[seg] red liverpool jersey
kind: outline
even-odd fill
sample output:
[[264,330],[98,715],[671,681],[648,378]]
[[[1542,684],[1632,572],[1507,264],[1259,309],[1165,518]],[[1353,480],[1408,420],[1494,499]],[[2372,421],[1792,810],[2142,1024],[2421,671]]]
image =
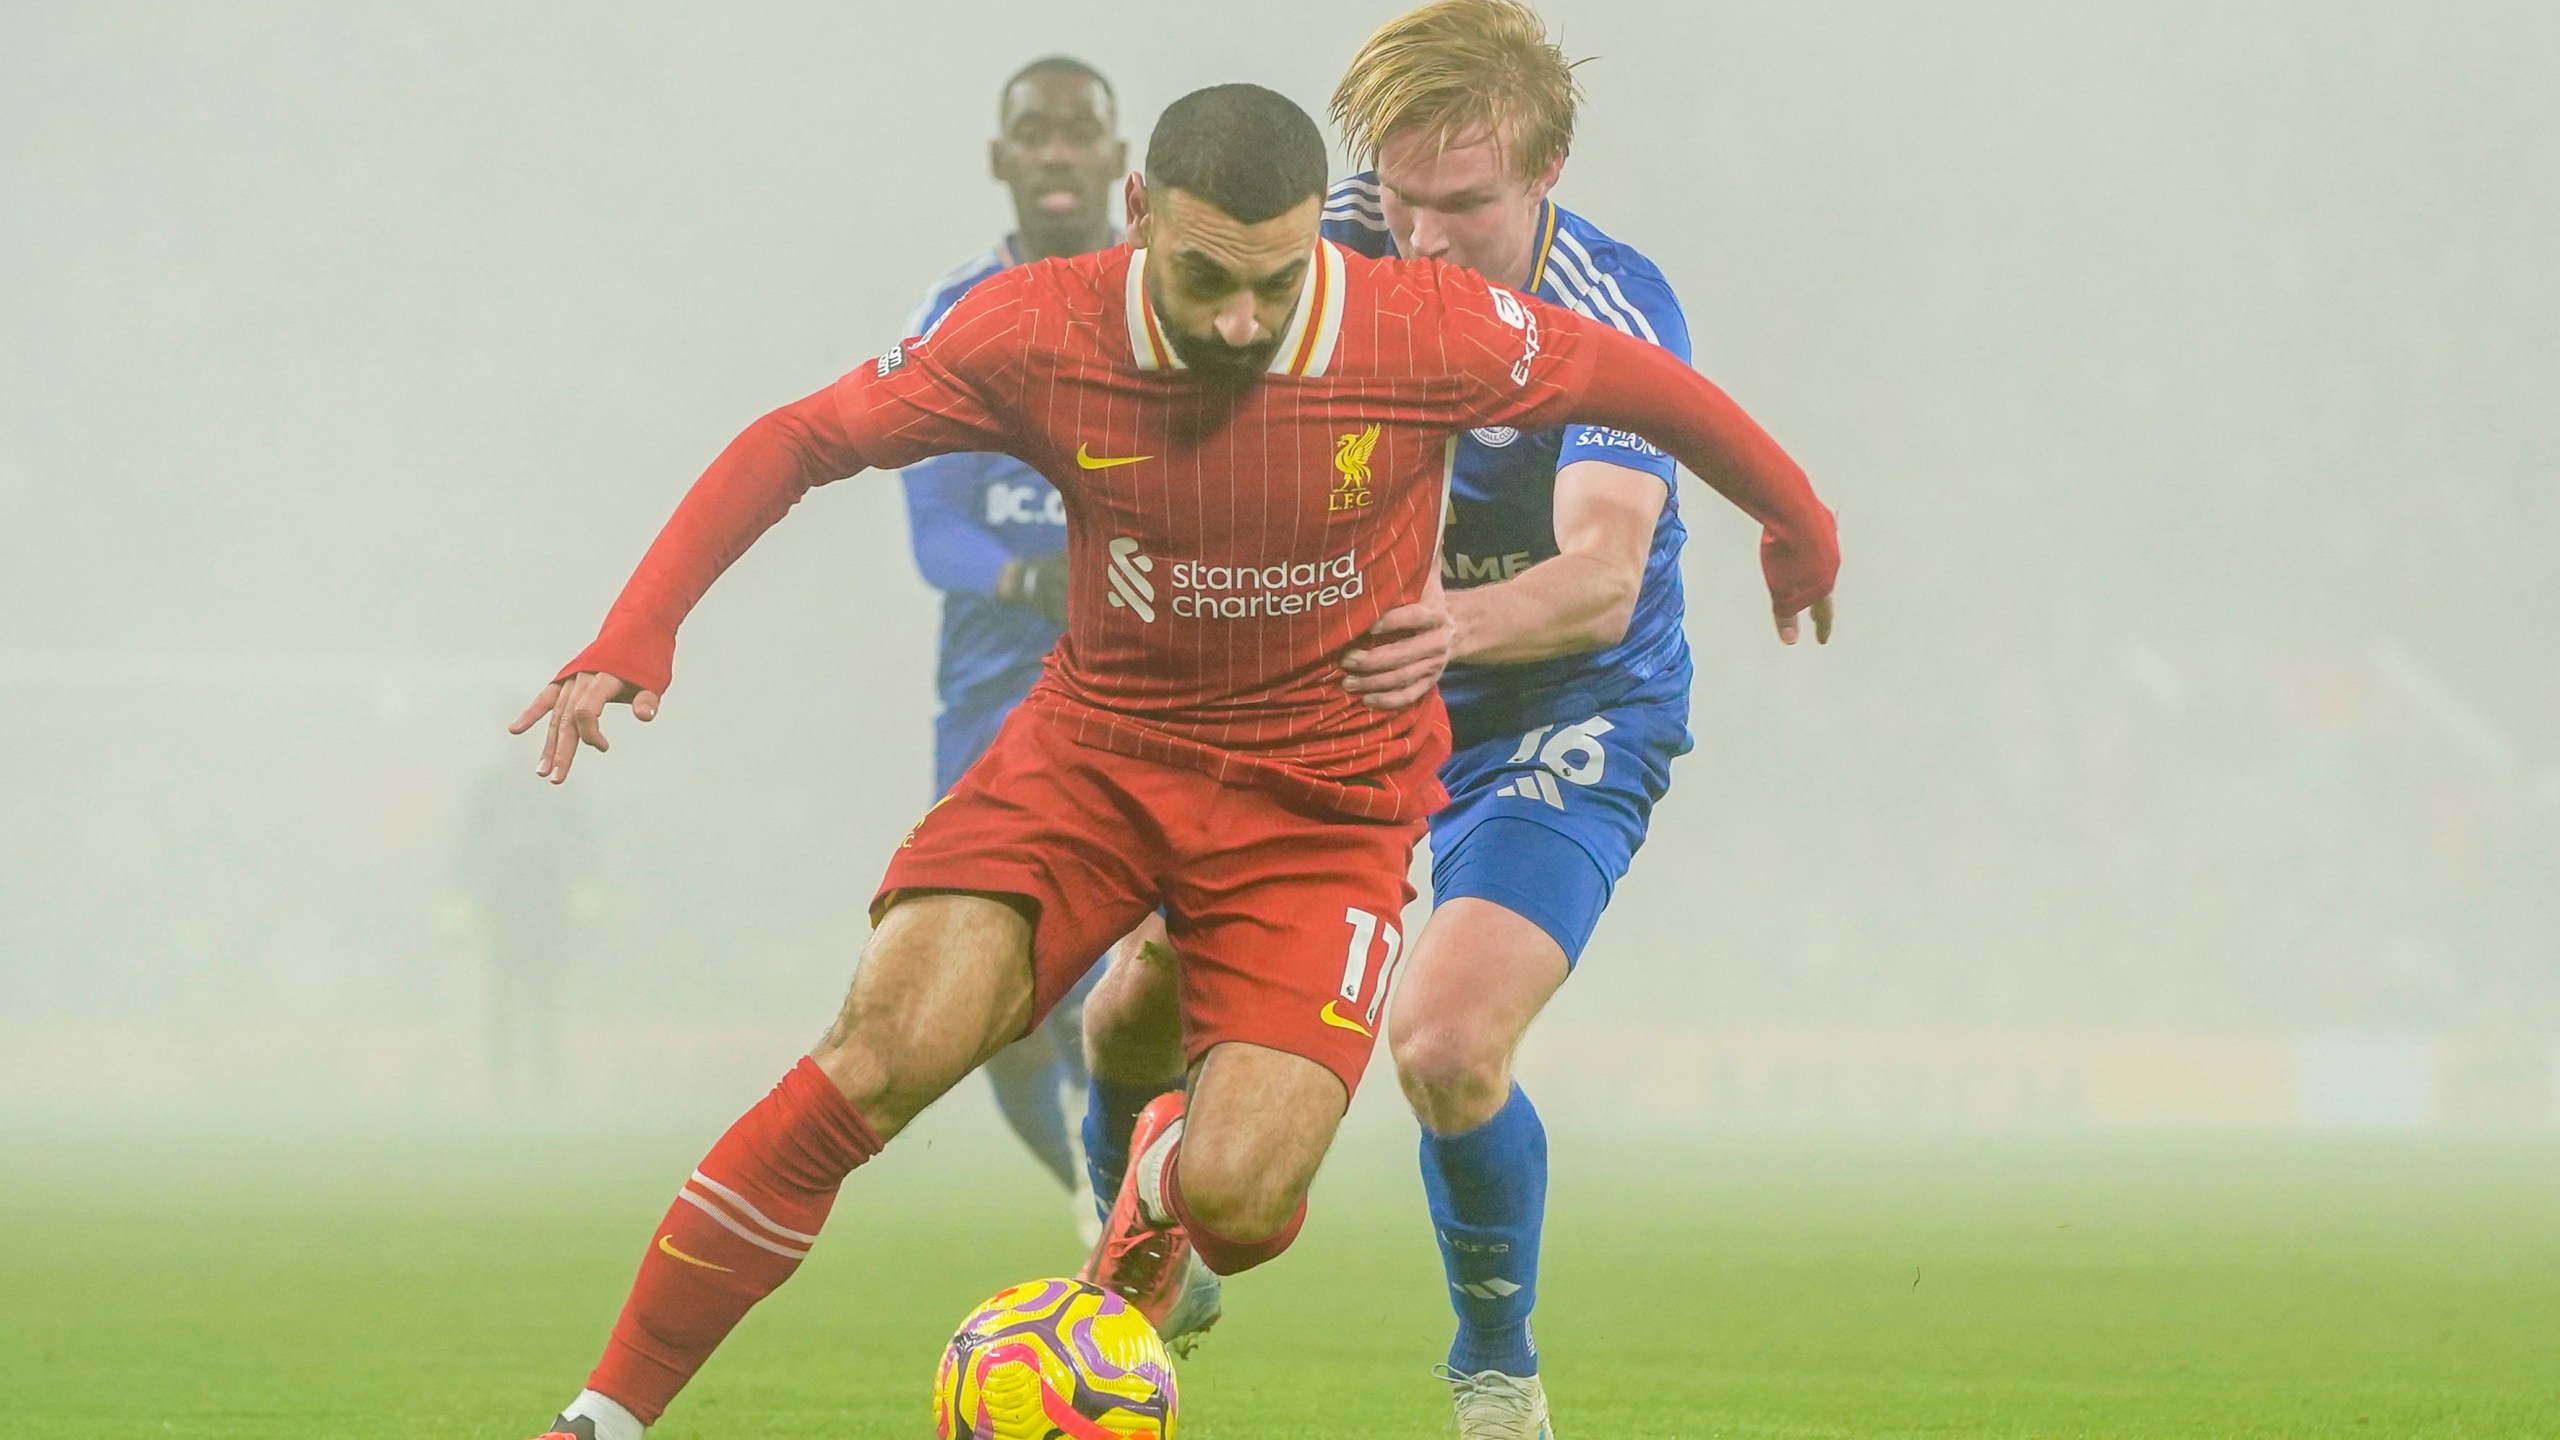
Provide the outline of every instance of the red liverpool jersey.
[[[1049,477],[1066,501],[1071,583],[1068,629],[1027,701],[1086,745],[1182,765],[1351,818],[1416,819],[1444,801],[1434,772],[1448,745],[1437,694],[1402,712],[1373,711],[1342,690],[1339,658],[1387,609],[1419,599],[1435,567],[1451,441],[1460,430],[1662,414],[1659,403],[1614,410],[1590,392],[1597,360],[1644,368],[1659,362],[1615,354],[1615,335],[1438,262],[1371,261],[1322,242],[1269,373],[1244,388],[1205,384],[1188,374],[1161,334],[1143,282],[1144,252],[1120,249],[1012,268],[977,285],[931,329],[750,430],[706,474],[617,603],[600,639],[565,671],[604,670],[651,689],[666,683],[676,623],[717,573],[812,483],[955,451],[1006,451]],[[1710,437],[1739,454],[1752,436],[1771,454],[1745,457],[1803,493],[1788,514],[1802,531],[1809,504],[1829,545],[1828,517],[1781,454],[1736,409]],[[1716,450],[1674,440],[1666,448],[1700,468]],[[1627,389],[1662,388],[1662,373],[1649,368]]]
[[1078,739],[1111,751],[1199,768],[1355,816],[1414,818],[1440,803],[1434,772],[1447,747],[1437,696],[1401,713],[1372,710],[1342,690],[1339,658],[1389,608],[1417,600],[1435,567],[1450,438],[1465,427],[1555,423],[1580,389],[1571,339],[1533,331],[1525,306],[1459,270],[1378,265],[1323,242],[1268,376],[1241,390],[1205,385],[1183,372],[1145,297],[1142,253],[1124,249],[1006,272],[977,287],[930,334],[840,382],[835,394],[855,447],[874,464],[893,467],[944,450],[1007,450],[1050,477],[1067,504],[1071,585],[1067,631],[1026,703],[1064,722]]

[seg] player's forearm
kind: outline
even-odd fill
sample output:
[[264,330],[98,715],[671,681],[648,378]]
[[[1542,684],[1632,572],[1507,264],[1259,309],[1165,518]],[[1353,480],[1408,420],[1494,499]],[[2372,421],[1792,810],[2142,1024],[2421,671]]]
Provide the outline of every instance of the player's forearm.
[[1794,614],[1830,592],[1840,562],[1833,514],[1816,495],[1801,468],[1723,391],[1677,358],[1654,346],[1594,326],[1589,338],[1597,351],[1587,395],[1574,411],[1577,420],[1633,431],[1666,451],[1763,526],[1762,565],[1776,611]]
[[830,392],[822,392],[763,416],[741,433],[703,473],[666,523],[611,608],[597,639],[560,673],[602,670],[646,690],[663,691],[670,680],[676,630],[714,580],[793,506],[808,489],[867,468],[839,421]]
[[1629,575],[1622,566],[1569,551],[1532,566],[1511,579],[1448,593],[1447,601],[1456,635],[1454,663],[1515,664],[1603,650],[1624,639],[1641,585],[1641,573]]
[[951,527],[930,532],[920,523],[912,540],[920,574],[932,588],[944,592],[998,596],[1012,555],[984,529]]

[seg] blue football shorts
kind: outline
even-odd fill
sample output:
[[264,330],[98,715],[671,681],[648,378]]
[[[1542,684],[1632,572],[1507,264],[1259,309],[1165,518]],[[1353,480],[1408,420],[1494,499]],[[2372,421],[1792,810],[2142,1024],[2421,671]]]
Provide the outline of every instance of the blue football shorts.
[[1638,700],[1585,718],[1482,741],[1453,754],[1440,773],[1452,802],[1431,821],[1434,905],[1465,896],[1485,900],[1528,918],[1557,941],[1570,966],[1577,963],[1603,910],[1645,838],[1652,809],[1669,789],[1671,761],[1691,749],[1685,693],[1666,700]]

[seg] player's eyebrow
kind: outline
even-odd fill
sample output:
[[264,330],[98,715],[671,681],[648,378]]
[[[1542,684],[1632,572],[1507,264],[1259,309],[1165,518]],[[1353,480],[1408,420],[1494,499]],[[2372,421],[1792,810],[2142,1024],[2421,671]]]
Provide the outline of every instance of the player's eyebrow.
[[1176,253],[1173,261],[1193,278],[1212,283],[1233,283],[1234,277],[1226,267],[1197,250],[1183,250]]
[[1295,285],[1307,268],[1308,260],[1302,257],[1277,270],[1271,272],[1252,282],[1259,287],[1269,289],[1281,288]]
[[1425,195],[1396,186],[1390,185],[1385,188],[1393,193],[1399,202],[1410,207],[1424,209],[1463,209],[1477,207],[1493,200],[1493,190],[1481,184],[1449,195]]
[[1176,253],[1174,263],[1185,271],[1188,277],[1207,284],[1235,288],[1262,288],[1294,283],[1303,273],[1308,262],[1305,256],[1298,257],[1280,269],[1250,280],[1240,278],[1224,265],[1195,250],[1184,250]]

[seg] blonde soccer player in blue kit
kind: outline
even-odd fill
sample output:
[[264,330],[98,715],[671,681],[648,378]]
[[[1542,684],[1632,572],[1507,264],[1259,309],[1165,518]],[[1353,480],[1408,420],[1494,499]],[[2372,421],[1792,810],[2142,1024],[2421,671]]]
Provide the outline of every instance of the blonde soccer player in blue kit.
[[[1532,1330],[1546,1184],[1546,1135],[1534,1105],[1511,1076],[1511,1056],[1532,1021],[1571,973],[1669,786],[1672,761],[1692,748],[1687,722],[1692,677],[1679,564],[1684,539],[1672,457],[1625,430],[1569,424],[1539,432],[1480,428],[1457,439],[1442,560],[1457,654],[1441,681],[1454,747],[1440,774],[1451,803],[1431,820],[1434,913],[1413,946],[1394,1004],[1391,1048],[1401,1084],[1422,1126],[1421,1169],[1458,1324],[1445,1364],[1463,1440],[1546,1440],[1552,1433]],[[1571,145],[1578,85],[1536,13],[1510,0],[1441,0],[1389,22],[1355,57],[1332,103],[1345,142],[1374,168],[1332,188],[1324,213],[1326,237],[1362,254],[1441,259],[1689,359],[1688,324],[1667,280],[1646,256],[1550,198]],[[1094,1079],[1085,1135],[1098,1194],[1109,1204],[1144,1108],[1180,1074],[1163,1044],[1174,967],[1158,956],[1125,955],[1089,1000],[1086,1022]],[[1195,1266],[1165,1327],[1175,1344],[1219,1311],[1213,1285]],[[1828,639],[1828,601],[1813,611],[1817,637]]]

